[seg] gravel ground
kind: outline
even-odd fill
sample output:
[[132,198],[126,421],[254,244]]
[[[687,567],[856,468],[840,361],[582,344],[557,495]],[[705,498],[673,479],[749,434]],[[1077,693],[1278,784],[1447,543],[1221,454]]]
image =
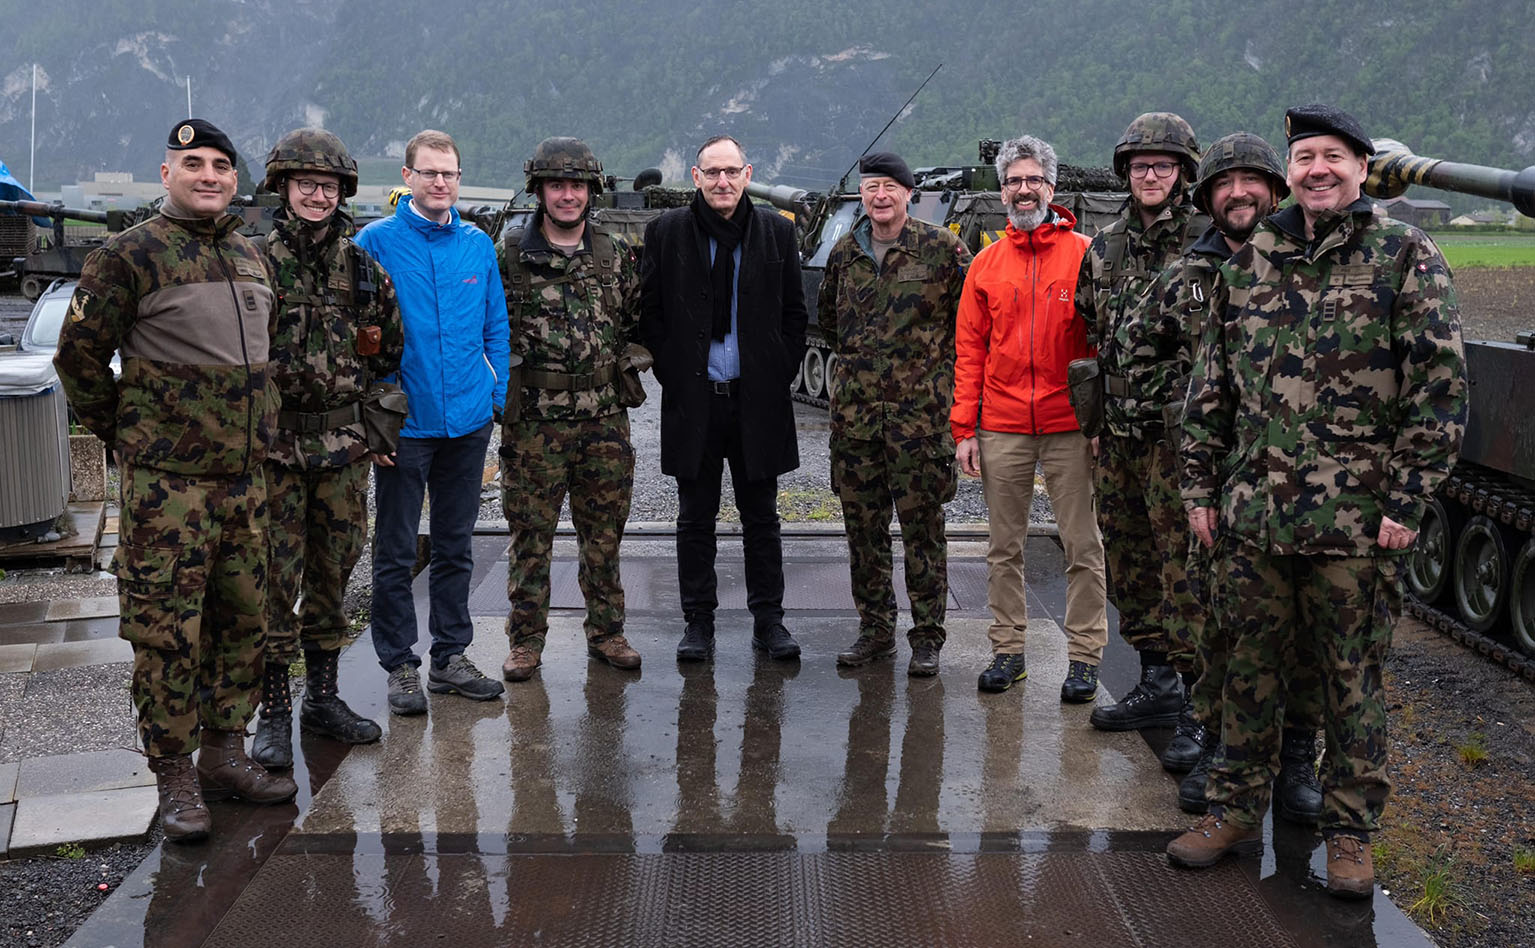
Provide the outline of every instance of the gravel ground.
[[144,842],[120,843],[88,851],[63,849],[57,854],[0,862],[0,944],[30,948],[46,948],[64,943],[160,842],[162,834],[157,823]]
[[131,663],[84,666],[0,677],[25,680],[25,689],[14,695],[0,694],[0,763],[9,763],[35,757],[123,748],[138,750],[129,687]]

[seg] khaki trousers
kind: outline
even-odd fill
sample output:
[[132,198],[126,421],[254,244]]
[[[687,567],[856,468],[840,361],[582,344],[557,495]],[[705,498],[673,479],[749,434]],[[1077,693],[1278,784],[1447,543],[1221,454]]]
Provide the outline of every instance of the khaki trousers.
[[1089,441],[1076,431],[1037,435],[978,430],[983,493],[989,512],[988,605],[994,617],[989,632],[994,653],[1023,653],[1027,620],[1024,553],[1032,504],[1036,466],[1041,470],[1056,518],[1067,564],[1067,601],[1065,621],[1068,660],[1099,665],[1107,639],[1106,584],[1103,545],[1093,507],[1093,475]]

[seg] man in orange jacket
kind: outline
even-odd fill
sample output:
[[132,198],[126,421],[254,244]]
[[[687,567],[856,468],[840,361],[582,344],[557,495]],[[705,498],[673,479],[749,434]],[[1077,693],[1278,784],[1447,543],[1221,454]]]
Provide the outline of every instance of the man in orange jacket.
[[1092,462],[1088,440],[1082,436],[1067,396],[1067,364],[1091,354],[1084,327],[1075,317],[1074,298],[1078,271],[1089,240],[1073,231],[1076,221],[1067,209],[1051,204],[1057,172],[1057,157],[1050,144],[1026,135],[1003,143],[995,163],[1009,220],[1004,237],[980,251],[968,271],[957,315],[956,392],[950,421],[961,471],[981,478],[990,517],[988,604],[994,617],[989,632],[995,657],[977,681],[980,690],[1002,692],[1026,675],[1024,648],[1027,619],[1023,567],[1036,464],[1042,469],[1067,561],[1066,627],[1069,669],[1061,690],[1062,701],[1089,702],[1096,692],[1098,667],[1107,638],[1104,550],[1093,510]]

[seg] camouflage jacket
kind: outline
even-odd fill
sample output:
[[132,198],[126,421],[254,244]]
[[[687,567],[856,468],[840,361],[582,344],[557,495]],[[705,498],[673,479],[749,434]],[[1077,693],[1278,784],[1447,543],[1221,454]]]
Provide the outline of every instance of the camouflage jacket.
[[1210,299],[1220,265],[1232,254],[1229,245],[1213,224],[1183,256],[1160,272],[1149,291],[1147,305],[1138,308],[1126,322],[1121,362],[1129,386],[1140,394],[1142,400],[1181,415],[1188,388],[1188,377],[1210,308]]
[[[248,472],[266,457],[280,401],[267,357],[275,312],[263,259],[257,247],[235,231],[244,221],[229,214],[216,219],[186,218],[168,202],[157,216],[115,236],[88,256],[61,333],[55,364],[74,409],[86,427],[119,453],[124,463],[186,475],[229,475]],[[115,381],[109,363],[115,350],[122,353],[122,378]]]
[[871,221],[865,217],[831,249],[820,287],[817,312],[837,358],[831,374],[831,425],[834,433],[851,438],[899,443],[942,436],[943,449],[950,452],[949,415],[953,403],[956,314],[971,253],[949,230],[910,218],[879,267],[874,263]]
[[[283,403],[278,428],[269,458],[287,466],[303,469],[340,467],[367,456],[366,438],[359,419],[331,425],[321,415],[359,403],[372,380],[399,370],[404,341],[402,322],[392,283],[380,265],[349,239],[350,221],[338,211],[324,239],[317,245],[296,219],[280,219],[272,233],[259,243],[265,253],[276,299],[276,330],[272,340],[272,360]],[[377,341],[358,338],[370,327],[376,332]]]
[[1108,430],[1121,437],[1142,431],[1160,431],[1162,405],[1127,387],[1116,394],[1115,385],[1126,384],[1127,362],[1131,344],[1126,335],[1129,322],[1139,315],[1141,308],[1152,304],[1146,297],[1155,278],[1194,242],[1210,221],[1185,199],[1165,207],[1149,227],[1144,227],[1133,202],[1128,198],[1120,217],[1095,236],[1082,262],[1074,299],[1077,315],[1084,321],[1090,344],[1098,346],[1098,357],[1106,381],[1105,417]]
[[[591,222],[586,225],[581,248],[571,257],[549,246],[541,231],[541,214],[536,214],[524,229],[512,232],[498,245],[497,254],[507,305],[513,361],[521,355],[521,415],[554,419],[589,419],[619,412],[616,366],[628,343],[637,341],[639,279],[637,258],[625,239]],[[528,374],[540,372],[577,376],[612,372],[614,380],[589,387],[555,388],[531,385]]]
[[1261,222],[1248,244],[1221,267],[1190,388],[1183,438],[1183,498],[1188,506],[1219,506],[1221,531],[1276,554],[1374,554],[1382,515],[1416,530],[1425,498],[1444,480],[1459,448],[1467,413],[1465,367],[1456,302],[1447,265],[1433,242],[1418,229],[1391,219],[1363,197],[1343,211],[1323,214],[1308,242],[1301,210],[1294,205]]

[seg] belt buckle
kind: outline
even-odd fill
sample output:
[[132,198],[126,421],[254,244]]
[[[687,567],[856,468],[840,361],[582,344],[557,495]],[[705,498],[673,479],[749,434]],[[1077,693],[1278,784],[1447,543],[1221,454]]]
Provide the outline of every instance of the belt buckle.
[[734,394],[732,390],[736,380],[710,380],[713,395],[730,397]]

